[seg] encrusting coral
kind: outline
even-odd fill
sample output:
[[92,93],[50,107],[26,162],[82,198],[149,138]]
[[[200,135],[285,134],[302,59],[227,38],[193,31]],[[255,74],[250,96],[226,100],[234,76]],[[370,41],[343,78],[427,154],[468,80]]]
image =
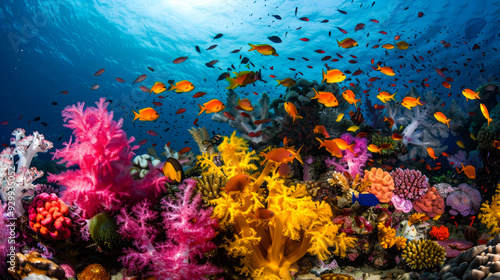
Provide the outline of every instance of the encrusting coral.
[[[345,256],[348,248],[354,247],[356,239],[339,232],[340,225],[331,223],[332,213],[329,205],[325,202],[314,202],[308,194],[304,185],[297,185],[285,186],[284,180],[275,171],[277,163],[269,160],[260,174],[244,186],[233,192],[221,192],[221,197],[215,200],[214,215],[219,220],[220,226],[223,230],[234,228],[236,237],[233,241],[227,240],[224,246],[232,257],[241,257],[241,264],[240,273],[250,275],[254,279],[290,279],[290,267],[308,252],[322,260],[326,260],[330,254],[329,247],[333,248],[333,254]],[[249,162],[256,158],[253,151],[248,153],[248,144],[233,133],[230,138],[225,137],[221,145],[221,158],[224,163],[221,168],[215,166],[208,155],[199,156],[200,165],[214,167],[231,179],[236,176],[248,176],[258,168]],[[266,199],[259,192],[259,188],[265,182],[270,193]]]
[[443,265],[446,256],[445,249],[434,241],[427,239],[422,239],[418,240],[413,240],[409,242],[405,248],[402,253],[402,257],[408,265],[413,269],[425,269]]

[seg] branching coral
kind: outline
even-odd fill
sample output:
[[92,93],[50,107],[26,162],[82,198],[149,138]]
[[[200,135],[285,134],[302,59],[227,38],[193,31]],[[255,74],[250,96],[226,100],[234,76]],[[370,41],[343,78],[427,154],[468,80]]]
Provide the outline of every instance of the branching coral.
[[62,200],[76,203],[85,213],[87,218],[91,217],[101,211],[113,211],[118,209],[125,203],[136,203],[146,198],[153,199],[163,191],[167,178],[159,172],[150,172],[141,180],[136,181],[129,173],[132,163],[133,151],[139,147],[129,145],[135,140],[132,136],[129,140],[121,128],[123,120],[113,121],[113,113],[108,113],[106,100],[102,98],[97,103],[97,108],[91,107],[84,108],[84,103],[66,107],[62,113],[67,127],[73,129],[75,141],[64,142],[65,148],[58,150],[54,153],[54,159],[60,159],[60,163],[65,163],[67,167],[77,165],[79,169],[66,171],[60,174],[50,174],[48,180],[66,186],[66,190],[62,194]]
[[354,143],[353,149],[354,153],[346,149],[342,151],[342,155],[343,155],[341,159],[331,158],[324,161],[328,168],[331,164],[334,166],[336,171],[342,173],[347,172],[353,177],[363,174],[362,169],[366,164],[367,160],[372,157],[371,156],[367,149],[367,138],[360,138],[352,136],[350,133],[345,133],[340,136],[340,138],[350,144]]
[[415,200],[419,198],[425,194],[429,188],[429,181],[427,177],[417,170],[404,169],[397,168],[396,170],[390,173],[394,181],[395,188],[394,189],[394,194],[399,196],[407,200]]
[[209,169],[201,174],[201,177],[197,178],[197,184],[196,186],[198,194],[199,192],[205,204],[210,204],[210,201],[219,197],[219,193],[227,181],[227,177],[213,170]]
[[[242,274],[251,275],[253,279],[274,279],[278,277],[290,280],[290,267],[308,252],[324,260],[330,255],[328,247],[333,247],[333,253],[345,257],[347,249],[354,246],[356,239],[339,232],[339,225],[331,223],[332,213],[329,205],[325,202],[314,202],[307,193],[305,185],[300,184],[286,187],[283,180],[275,171],[277,164],[269,160],[263,170],[256,179],[246,187],[234,194],[221,193],[221,197],[215,200],[214,216],[218,218],[221,228],[226,230],[233,227],[236,233],[234,242],[227,240],[225,247],[231,256],[235,257],[240,256],[242,267],[238,269]],[[248,175],[257,168],[242,166],[243,162],[249,163],[246,159],[254,157],[253,152],[249,152],[245,142],[235,137],[234,132],[230,139],[225,138],[223,144],[234,148],[220,149],[222,159],[225,164],[220,168],[213,166],[231,178],[242,173]],[[265,182],[270,193],[266,199],[258,193],[259,188]],[[263,209],[273,212],[275,216],[259,219],[257,213]],[[201,164],[212,165],[211,161],[203,156]]]

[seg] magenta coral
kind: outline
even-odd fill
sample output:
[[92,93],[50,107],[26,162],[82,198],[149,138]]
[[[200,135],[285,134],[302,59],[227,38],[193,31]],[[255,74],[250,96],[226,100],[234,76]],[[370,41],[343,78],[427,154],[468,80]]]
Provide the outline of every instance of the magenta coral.
[[449,212],[453,215],[461,214],[463,216],[472,215],[476,214],[479,210],[482,199],[479,191],[473,188],[465,183],[463,183],[458,186],[458,190],[455,191],[449,194],[446,200],[446,204],[452,208]]
[[431,218],[442,215],[444,213],[445,205],[444,200],[439,193],[435,187],[431,187],[426,194],[417,200],[413,201],[413,205],[416,211],[420,213],[425,214]]
[[177,200],[164,199],[161,201],[163,228],[162,232],[166,232],[167,236],[162,238],[161,233],[156,229],[157,213],[153,212],[153,206],[146,202],[135,205],[130,213],[122,208],[116,220],[120,226],[119,234],[133,240],[134,246],[124,250],[125,255],[120,257],[120,261],[133,273],[146,271],[158,279],[203,279],[204,276],[217,274],[222,271],[209,263],[201,264],[197,261],[205,256],[204,254],[215,249],[216,245],[210,241],[216,234],[214,229],[217,225],[216,219],[211,218],[212,208],[205,209],[201,208],[202,201],[199,193],[191,199],[196,183],[193,179],[188,179],[179,187],[180,193]]
[[368,159],[371,158],[371,154],[367,152],[367,138],[360,138],[353,136],[349,133],[345,133],[340,136],[340,138],[350,144],[354,143],[353,149],[354,153],[348,150],[343,150],[342,153],[343,157],[341,159],[331,158],[326,158],[325,163],[328,168],[333,165],[335,169],[335,171],[343,173],[344,172],[348,172],[353,178],[357,175],[363,175],[363,170],[361,169],[365,166]]
[[393,176],[395,189],[394,190],[394,194],[408,200],[415,200],[419,198],[425,194],[430,187],[429,182],[427,177],[417,170],[403,169],[398,168],[391,173],[392,178]]
[[6,266],[7,264],[6,259],[10,249],[10,246],[8,242],[8,238],[10,235],[10,231],[12,227],[8,225],[5,215],[4,217],[5,211],[6,206],[7,208],[7,204],[3,205],[0,204],[0,260],[2,260],[0,263],[0,275],[5,275],[7,271],[7,267]]
[[62,194],[62,200],[74,202],[85,212],[85,216],[89,218],[102,211],[115,211],[125,204],[134,204],[147,198],[152,200],[160,194],[165,188],[166,177],[158,172],[149,172],[143,179],[135,181],[129,173],[132,163],[133,151],[139,147],[129,145],[135,140],[133,136],[128,140],[126,133],[121,129],[123,120],[113,121],[113,112],[109,113],[106,108],[108,104],[102,97],[97,103],[97,108],[91,107],[84,108],[85,103],[79,103],[65,108],[62,113],[65,122],[68,122],[64,126],[72,129],[76,140],[63,143],[66,148],[55,151],[53,159],[60,159],[59,163],[65,163],[67,167],[77,165],[79,169],[66,171],[60,174],[50,174],[48,180],[67,187]]
[[54,194],[42,193],[36,197],[30,206],[28,211],[29,217],[29,225],[34,231],[49,239],[56,240],[66,239],[70,237],[71,233],[70,229],[72,225],[71,220],[68,216],[69,212],[69,209],[63,201]]

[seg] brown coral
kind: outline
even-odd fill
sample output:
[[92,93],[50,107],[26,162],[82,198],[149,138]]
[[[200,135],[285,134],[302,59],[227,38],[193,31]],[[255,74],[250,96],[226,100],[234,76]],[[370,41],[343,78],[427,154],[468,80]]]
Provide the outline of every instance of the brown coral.
[[24,255],[20,253],[16,253],[15,258],[15,263],[14,272],[10,269],[8,270],[10,275],[17,279],[22,279],[32,274],[44,275],[54,280],[61,280],[66,279],[64,270],[60,266],[49,260],[42,257],[39,252],[33,251],[28,254]]
[[388,172],[384,171],[380,168],[372,168],[370,171],[366,170],[364,171],[365,173],[364,177],[361,182],[371,181],[371,184],[367,191],[375,195],[379,199],[380,203],[389,203],[393,195],[394,187],[394,181]]
[[111,275],[110,274],[102,265],[95,263],[94,263],[85,267],[77,276],[79,280],[107,280],[111,279]]
[[220,173],[211,170],[202,173],[200,178],[197,178],[197,183],[196,187],[198,192],[201,193],[202,198],[205,204],[210,204],[210,200],[218,198],[220,189],[224,186],[227,181],[227,177]]
[[326,273],[328,274],[324,274],[321,276],[321,280],[354,280],[356,279],[352,276],[346,274],[330,273]]
[[413,240],[408,243],[401,256],[409,266],[413,269],[423,269],[432,268],[436,266],[440,266],[444,263],[446,254],[444,248],[434,241],[427,239],[422,239],[420,240]]

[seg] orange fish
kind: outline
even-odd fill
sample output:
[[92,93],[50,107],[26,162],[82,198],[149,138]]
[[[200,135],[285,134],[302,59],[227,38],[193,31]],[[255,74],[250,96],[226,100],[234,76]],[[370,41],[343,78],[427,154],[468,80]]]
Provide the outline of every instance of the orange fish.
[[156,94],[158,94],[165,91],[166,90],[166,86],[161,82],[156,82],[152,88],[151,86],[151,90],[150,93],[153,92]]
[[337,83],[342,81],[346,79],[346,75],[341,71],[337,69],[330,69],[332,70],[327,70],[326,74],[322,69],[322,73],[323,77],[321,84],[322,83],[326,80],[327,83]]
[[462,162],[461,164],[462,166],[462,170],[460,171],[459,172],[458,167],[456,168],[458,173],[464,172],[470,180],[471,179],[475,179],[476,177],[476,171],[474,167],[475,166],[470,165],[464,166]]
[[321,134],[326,138],[329,138],[329,135],[324,126],[325,125],[316,125],[316,126],[313,131],[314,133]]
[[443,81],[442,84],[444,87],[450,89],[451,87],[451,83],[450,85],[447,81]]
[[249,99],[248,98],[242,99],[240,101],[239,97],[237,103],[239,107],[241,107],[242,110],[247,111],[253,111],[254,109],[254,108],[251,103]]
[[319,138],[315,138],[320,142],[320,147],[318,148],[325,147],[327,151],[331,153],[331,155],[336,157],[338,158],[342,158],[343,156],[341,152],[341,150],[333,140],[324,140],[324,141]]
[[448,153],[444,152],[442,152],[442,155],[446,157],[449,157],[450,155]]
[[296,119],[302,119],[303,117],[299,115],[298,114],[297,110],[294,104],[290,102],[285,102],[284,105],[284,107],[287,113],[292,117],[294,123]]
[[330,92],[321,92],[315,91],[317,90],[313,88],[314,92],[315,92],[315,96],[310,99],[318,99],[318,103],[320,103],[327,107],[335,107],[339,105],[338,101],[334,94]]
[[474,92],[473,90],[469,89],[464,89],[462,92],[462,94],[466,97],[466,101],[468,101],[470,99],[480,99],[479,94],[479,92]]
[[288,88],[293,86],[296,85],[297,82],[291,78],[286,78],[282,80],[277,80],[278,82],[278,86],[281,85],[282,85]]
[[498,149],[500,149],[500,141],[496,140],[494,140],[492,144],[492,146]]
[[409,97],[406,97],[402,100],[401,105],[411,110],[411,108],[416,106],[419,105],[423,105],[420,101],[420,97],[416,98],[412,97],[407,96]]
[[434,117],[440,122],[446,124],[448,127],[449,129],[449,125],[450,119],[447,119],[445,115],[441,112],[436,112],[435,114],[434,112]]
[[300,150],[295,151],[289,148],[279,147],[280,148],[275,148],[270,151],[267,153],[261,153],[265,158],[265,160],[261,163],[263,164],[268,160],[272,162],[281,163],[286,163],[291,162],[295,159],[296,159],[302,164],[304,163],[303,162],[299,154],[301,148],[298,149]]
[[382,149],[377,146],[374,144],[370,144],[370,146],[369,144],[367,148],[370,152],[375,153],[381,153]]
[[234,73],[236,77],[232,78],[233,77],[226,77],[226,81],[229,81],[229,86],[225,88],[227,89],[234,89],[238,87],[238,86],[243,87],[249,84],[251,84],[255,82],[259,79],[259,74],[253,71],[242,71],[238,73],[236,72],[232,72]]
[[275,213],[265,208],[258,208],[255,213],[255,218],[258,219],[269,219],[275,216]]
[[249,51],[253,51],[256,50],[263,55],[268,55],[279,56],[276,52],[276,50],[271,46],[267,44],[258,44],[260,45],[249,44],[251,48]]
[[481,111],[483,115],[487,120],[488,122],[488,127],[489,125],[492,120],[489,115],[488,109],[487,109],[485,105],[481,103],[480,106]]
[[250,176],[243,174],[239,174],[230,178],[226,183],[223,188],[226,193],[230,195],[236,192],[238,192],[242,191],[252,182],[252,178]]
[[200,111],[198,115],[202,114],[205,111],[206,114],[212,113],[216,113],[221,111],[225,109],[225,105],[219,100],[217,99],[213,99],[203,104],[203,106],[199,104],[198,105],[200,109]]
[[138,119],[141,121],[153,121],[159,118],[159,115],[153,108],[149,107],[148,107],[140,110],[139,109],[139,113],[138,113],[134,111],[133,110],[134,116],[133,122],[134,121],[137,119]]
[[345,49],[354,47],[358,45],[358,44],[355,40],[350,38],[346,38],[339,42],[340,41],[336,40],[338,44],[339,47],[345,48]]
[[355,96],[354,92],[351,90],[347,90],[342,93],[343,98],[350,104],[354,104],[357,109],[357,102],[361,102],[361,99],[356,99]]
[[388,118],[384,116],[384,121],[387,121],[390,125],[391,128],[394,124],[394,120],[392,118]]
[[339,138],[335,138],[337,139],[333,139],[333,140],[341,150],[346,150],[346,149],[353,153],[354,153],[353,148],[355,144],[354,143],[350,145],[344,140]]
[[377,70],[386,75],[390,76],[394,76],[395,74],[394,70],[390,67],[380,67],[379,63],[378,66],[377,64],[378,68],[375,70]]
[[175,84],[175,87],[172,83],[171,85],[171,88],[168,90],[170,91],[175,89],[176,92],[188,92],[192,91],[195,88],[193,84],[190,82],[186,80],[183,80]]
[[391,136],[393,140],[398,141],[402,140],[403,138],[403,136],[399,134],[395,133]]
[[430,147],[427,147],[427,151],[430,157],[434,160],[437,158],[439,157],[435,155],[435,151]]

